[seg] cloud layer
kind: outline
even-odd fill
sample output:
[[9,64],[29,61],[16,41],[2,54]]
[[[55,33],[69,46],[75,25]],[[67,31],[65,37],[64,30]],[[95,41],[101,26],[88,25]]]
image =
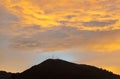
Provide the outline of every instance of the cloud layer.
[[[117,1],[110,0],[112,1],[106,0],[91,0],[93,1],[87,0],[83,1],[77,0],[64,0],[66,1],[60,0],[56,0],[58,1],[53,0],[49,1],[50,0],[17,0],[19,1],[13,0],[6,0],[2,2],[4,3],[3,4],[7,10],[8,10],[15,15],[19,17],[20,21],[19,21],[23,26],[23,24],[28,25],[38,25],[43,28],[52,27],[58,27],[63,26],[72,27],[81,30],[89,30],[94,31],[99,30],[103,31],[104,30],[113,30],[120,29],[119,22],[120,22],[119,19],[120,6],[119,5],[120,1],[116,0]],[[96,27],[97,26],[99,27]]]

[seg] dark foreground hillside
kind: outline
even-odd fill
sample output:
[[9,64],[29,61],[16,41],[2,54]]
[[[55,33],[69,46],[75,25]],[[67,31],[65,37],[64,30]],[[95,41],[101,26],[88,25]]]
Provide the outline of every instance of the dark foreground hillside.
[[100,69],[96,67],[82,64],[76,64],[61,60],[57,59],[50,59],[48,60],[47,60],[38,65],[34,66],[27,70],[21,73],[14,74],[13,73],[11,77],[8,78],[11,79],[120,79],[120,76],[116,75],[111,72],[109,72],[105,70]]
[[9,79],[7,78],[11,77],[12,73],[9,73],[4,71],[0,71],[0,79]]

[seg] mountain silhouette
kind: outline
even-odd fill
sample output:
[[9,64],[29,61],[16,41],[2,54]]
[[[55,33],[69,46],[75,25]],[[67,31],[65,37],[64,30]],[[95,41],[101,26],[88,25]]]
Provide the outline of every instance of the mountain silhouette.
[[0,71],[0,79],[9,79],[7,78],[11,77],[12,73],[9,73],[4,71]]
[[112,72],[107,71],[100,68],[98,68],[93,66],[82,64],[76,64],[62,60],[56,59],[49,59],[43,62],[38,65],[36,65],[28,69],[21,73],[12,74],[12,76],[8,79],[120,79],[120,76],[112,73]]

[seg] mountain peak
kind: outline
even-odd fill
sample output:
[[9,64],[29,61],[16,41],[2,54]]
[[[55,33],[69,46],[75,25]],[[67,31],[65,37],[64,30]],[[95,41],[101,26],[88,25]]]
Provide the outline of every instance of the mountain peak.
[[54,62],[63,61],[65,60],[59,59],[48,59],[43,62]]
[[15,74],[9,79],[120,79],[120,76],[112,73],[113,72],[109,72],[100,68],[95,67],[93,66],[81,64],[77,64],[66,61],[59,59],[48,59],[38,65],[34,66],[27,70],[19,74]]
[[45,63],[52,63],[65,62],[69,62],[61,59],[48,59],[44,61],[40,64]]

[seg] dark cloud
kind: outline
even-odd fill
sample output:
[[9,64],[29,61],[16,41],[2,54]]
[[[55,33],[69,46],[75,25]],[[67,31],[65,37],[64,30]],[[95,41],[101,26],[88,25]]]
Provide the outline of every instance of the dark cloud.
[[[109,31],[84,31],[73,28],[67,27],[60,27],[52,28],[45,30],[41,29],[38,25],[33,25],[35,26],[24,27],[26,26],[21,27],[20,26],[18,30],[18,26],[16,26],[17,30],[16,28],[11,35],[7,36],[12,38],[12,39],[7,41],[11,42],[10,43],[10,47],[13,48],[20,50],[22,49],[28,50],[39,49],[45,51],[53,51],[53,50],[57,51],[61,50],[74,48],[78,47],[82,48],[81,47],[86,50],[99,51],[108,51],[108,49],[110,49],[109,51],[119,50],[120,49],[119,47],[115,48],[112,48],[108,46],[113,45],[112,41],[113,42],[114,42],[114,46],[116,46],[120,44],[119,38],[118,35],[120,34],[119,30]],[[10,30],[8,29],[4,30],[6,31]],[[112,35],[113,39],[113,41],[111,38]],[[17,35],[13,35],[16,34],[17,32]],[[8,33],[10,34],[9,31]],[[4,39],[3,36],[2,38]],[[4,41],[3,42],[4,44]]]
[[[26,27],[16,32],[20,32],[21,34],[21,35],[14,37],[12,41],[11,47],[19,49],[24,48],[34,49],[38,48],[37,49],[45,50],[52,49],[50,50],[55,49],[60,49],[62,48],[67,49],[67,47],[72,47],[81,40],[81,36],[82,36],[81,32],[78,30],[73,28],[63,27],[56,28],[50,29],[46,31],[47,30],[43,31],[40,31],[40,27],[39,29],[35,29],[39,27],[35,26],[37,27],[33,26],[33,28],[31,25],[31,28]],[[32,31],[32,36],[31,34]],[[75,43],[73,42],[76,41]]]
[[82,23],[84,27],[85,26],[98,26],[99,27],[111,25],[116,23],[118,20],[108,20],[106,21],[96,21],[84,22]]
[[18,21],[19,20],[18,17],[13,14],[5,9],[5,8],[0,6],[0,22],[4,22],[3,21],[7,22],[14,21]]

